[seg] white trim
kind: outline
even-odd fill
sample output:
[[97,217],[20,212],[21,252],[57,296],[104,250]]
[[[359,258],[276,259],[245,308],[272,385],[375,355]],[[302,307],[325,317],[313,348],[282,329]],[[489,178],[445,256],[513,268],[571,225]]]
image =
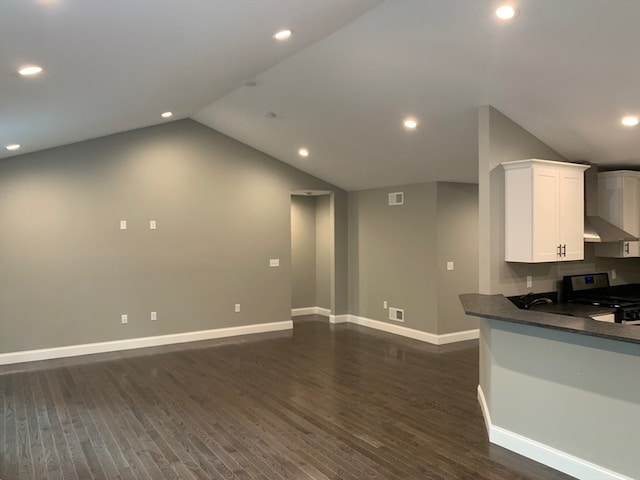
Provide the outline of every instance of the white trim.
[[333,324],[344,323],[348,323],[350,315],[345,314],[343,315],[330,315],[329,318],[329,322]]
[[404,326],[392,324],[380,321],[357,316],[353,315],[349,315],[349,322],[359,325],[399,335],[437,345],[440,345],[479,338],[479,330],[477,329],[439,335],[409,328]]
[[5,365],[26,362],[68,357],[125,350],[180,343],[259,333],[293,329],[293,323],[290,319],[286,321],[207,330],[120,340],[68,346],[28,351],[22,351],[0,354],[0,365]]
[[313,314],[318,315],[329,317],[331,316],[331,310],[325,308],[314,306],[316,307],[309,307],[292,309],[291,312],[292,317],[305,315],[309,315]]
[[491,425],[489,436],[490,442],[503,447],[555,469],[579,479],[588,480],[596,479],[601,480],[633,480],[632,478],[607,469],[567,453],[497,426]]
[[477,390],[477,396],[485,423],[486,430],[488,435],[490,435],[490,429],[492,424],[490,412],[481,386],[482,385],[478,385]]
[[633,480],[632,478],[607,469],[567,453],[492,424],[490,413],[482,388],[478,384],[478,399],[487,429],[490,442],[500,446],[550,467],[579,479],[588,480],[596,479],[601,480]]

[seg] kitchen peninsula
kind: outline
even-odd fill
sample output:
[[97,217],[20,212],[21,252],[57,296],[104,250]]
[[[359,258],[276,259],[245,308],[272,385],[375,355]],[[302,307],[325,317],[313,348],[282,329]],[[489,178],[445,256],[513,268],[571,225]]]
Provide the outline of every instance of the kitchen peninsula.
[[519,309],[503,295],[464,294],[459,297],[466,313],[480,318],[480,377],[478,395],[488,429],[490,441],[581,479],[640,479],[640,343],[640,326],[601,322],[586,318]]

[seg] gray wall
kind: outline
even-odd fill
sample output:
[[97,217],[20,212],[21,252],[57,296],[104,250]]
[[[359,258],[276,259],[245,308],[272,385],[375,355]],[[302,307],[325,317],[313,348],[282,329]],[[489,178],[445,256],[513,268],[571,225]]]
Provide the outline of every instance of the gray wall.
[[331,310],[331,288],[332,284],[331,280],[333,268],[332,267],[332,235],[333,231],[331,209],[331,199],[330,195],[322,195],[316,197],[316,203],[315,218],[316,222],[315,227],[316,238],[315,243],[316,248],[315,269],[315,295],[316,303],[311,305]]
[[[425,183],[360,191],[349,193],[349,268],[351,313],[358,316],[396,324],[388,319],[388,311],[383,308],[384,299],[390,306],[405,309],[405,321],[402,326],[435,334],[448,333],[477,328],[477,322],[465,316],[457,296],[467,289],[477,291],[478,270],[477,265],[477,186],[445,183]],[[404,191],[405,203],[401,206],[388,206],[388,193]],[[446,261],[454,261],[455,271],[446,271]]]
[[525,325],[482,319],[482,323],[487,325],[482,330],[491,346],[490,369],[493,380],[482,389],[489,405],[493,425],[632,478],[640,478],[640,457],[636,454],[640,444],[640,353],[634,344]]
[[294,195],[291,198],[291,260],[292,282],[292,308],[303,308],[316,306],[316,202],[315,197]]
[[[438,182],[437,187],[437,263],[438,279],[437,288],[438,322],[438,335],[478,328],[478,321],[474,318],[466,316],[458,298],[459,293],[478,291],[478,185],[472,184],[450,183]],[[447,261],[454,261],[454,271],[447,271]]]
[[[479,208],[480,220],[480,249],[483,253],[480,258],[480,293],[502,293],[508,296],[526,293],[530,290],[537,292],[555,291],[564,275],[616,269],[618,277],[613,283],[629,283],[640,282],[640,259],[608,259],[595,257],[593,244],[585,244],[585,261],[536,264],[508,263],[504,261],[504,172],[500,164],[507,161],[535,158],[563,161],[567,160],[541,141],[492,107],[486,106],[479,109],[479,172],[480,204]],[[533,289],[526,288],[526,275],[533,276]]]
[[[346,193],[327,183],[306,174],[193,121],[185,120],[1,160],[0,164],[0,352],[7,352],[288,320],[291,306],[290,234],[291,190],[309,188],[335,191],[336,211],[346,210]],[[346,292],[337,291],[333,302],[346,305]],[[336,225],[335,238],[347,238],[344,224]],[[269,268],[269,258],[280,258],[280,268]],[[337,281],[346,283],[346,272],[336,269]],[[119,221],[126,218],[130,229],[119,231]],[[129,314],[129,325],[120,325],[120,314]],[[155,219],[159,228],[150,232],[148,222]],[[149,321],[150,311],[158,311],[158,321]],[[233,313],[234,303],[241,303],[241,313]],[[346,242],[335,250],[346,251]]]

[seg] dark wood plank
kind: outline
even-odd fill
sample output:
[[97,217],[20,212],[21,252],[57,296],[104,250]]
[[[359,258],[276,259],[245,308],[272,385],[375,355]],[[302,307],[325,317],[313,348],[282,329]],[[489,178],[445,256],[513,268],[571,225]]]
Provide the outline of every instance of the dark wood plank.
[[316,316],[295,321],[293,332],[281,332],[20,365],[0,367],[0,476],[1,480],[32,479],[169,479],[192,480],[227,479],[241,480],[364,479],[388,480],[403,479],[566,480],[570,477],[489,443],[476,396],[478,377],[478,341],[442,346],[434,346],[352,325],[331,325]]

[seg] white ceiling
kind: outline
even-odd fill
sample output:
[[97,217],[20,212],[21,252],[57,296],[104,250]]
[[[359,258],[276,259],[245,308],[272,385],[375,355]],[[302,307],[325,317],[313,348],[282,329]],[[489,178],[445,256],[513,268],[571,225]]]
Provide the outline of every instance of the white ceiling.
[[[640,0],[518,0],[519,16],[506,24],[492,14],[498,2],[493,0],[0,0],[0,144],[21,143],[23,153],[163,122],[158,114],[171,109],[177,118],[190,117],[273,156],[349,190],[427,181],[475,181],[477,177],[477,107],[491,104],[569,159],[640,167],[640,128],[621,127],[621,116],[640,113]],[[40,63],[46,71],[37,78],[20,78],[15,70],[25,63]],[[276,42],[270,35],[283,26],[295,31],[289,42]],[[400,122],[407,114],[417,117],[420,126],[413,132],[404,131]],[[299,147],[307,147],[312,155],[303,159],[296,154]],[[0,158],[16,154],[2,149]]]

